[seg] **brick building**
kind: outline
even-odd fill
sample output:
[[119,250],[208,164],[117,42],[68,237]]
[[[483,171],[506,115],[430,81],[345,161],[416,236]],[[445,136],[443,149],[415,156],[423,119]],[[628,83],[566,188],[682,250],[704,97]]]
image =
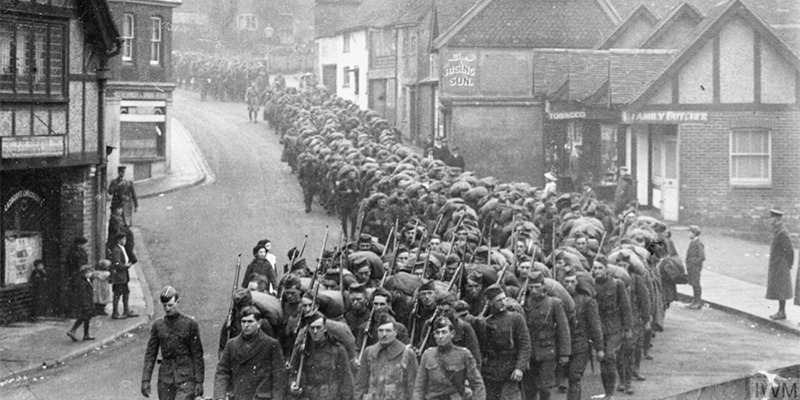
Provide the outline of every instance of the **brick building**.
[[46,302],[52,313],[65,312],[69,277],[63,267],[68,245],[75,237],[84,236],[89,240],[90,263],[103,251],[104,206],[105,201],[103,176],[106,160],[102,99],[108,74],[108,60],[121,50],[117,30],[104,0],[57,0],[30,2],[2,0],[0,4],[0,74],[0,200],[3,206],[0,221],[3,239],[0,254],[0,321],[16,320],[30,315],[33,297],[28,281],[34,260],[42,259],[48,271],[50,287]]
[[181,0],[107,0],[115,23],[120,31],[123,44],[120,56],[110,61],[111,74],[105,99],[106,107],[107,144],[117,149],[109,155],[108,169],[111,179],[115,176],[116,166],[128,165],[128,179],[140,180],[162,175],[168,171],[170,164],[171,129],[170,125],[172,96],[175,85],[172,78],[172,10],[181,5]]

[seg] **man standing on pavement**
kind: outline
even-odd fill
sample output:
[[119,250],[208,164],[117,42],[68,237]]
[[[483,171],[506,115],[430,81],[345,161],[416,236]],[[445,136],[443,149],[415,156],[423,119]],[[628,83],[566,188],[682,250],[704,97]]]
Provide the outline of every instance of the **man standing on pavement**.
[[687,252],[685,262],[687,269],[689,283],[692,287],[693,291],[693,302],[688,308],[697,310],[702,308],[702,291],[700,281],[701,272],[705,258],[704,245],[699,238],[701,231],[699,227],[695,225],[689,226],[690,238],[690,243]]
[[785,306],[787,300],[792,298],[793,292],[791,278],[791,271],[794,261],[794,251],[788,231],[784,225],[782,220],[783,212],[778,210],[772,209],[770,213],[774,235],[770,251],[767,288],[766,299],[771,300],[777,300],[779,303],[779,309],[777,313],[769,317],[774,320],[782,320],[786,319]]
[[160,348],[162,357],[159,369],[157,389],[159,400],[191,400],[203,395],[204,369],[203,350],[197,322],[192,318],[181,314],[178,309],[179,294],[173,286],[167,286],[161,291],[160,300],[165,313],[164,317],[155,321],[152,326],[150,336],[146,350],[142,375],[141,392],[143,396],[149,397],[151,390],[150,381]]
[[481,347],[481,353],[484,358],[481,371],[489,400],[522,400],[520,384],[523,378],[523,371],[527,370],[531,355],[531,347],[530,336],[523,316],[515,312],[508,311],[505,304],[506,294],[499,285],[494,284],[487,287],[483,292],[488,304],[490,316],[486,318],[484,331],[478,334]]
[[255,306],[247,306],[241,312],[241,333],[228,341],[222,354],[215,375],[213,400],[224,400],[229,392],[232,399],[262,399],[283,400],[285,385],[284,358],[278,341],[268,336],[260,329],[261,323],[261,313]]
[[[111,271],[110,278],[112,285],[113,298],[112,313],[112,319],[124,319],[130,317],[136,317],[139,315],[132,312],[129,307],[129,296],[130,292],[128,284],[130,280],[129,271],[132,265],[131,259],[126,249],[127,239],[127,235],[123,232],[118,232],[115,236],[116,245],[110,250],[111,266]],[[123,305],[123,314],[118,314],[118,304],[121,297]]]
[[133,226],[132,217],[133,212],[138,211],[138,203],[133,182],[129,180],[125,179],[126,166],[118,166],[118,177],[111,181],[107,189],[108,194],[112,196],[111,207],[112,211],[116,207],[122,207],[124,218],[128,226]]
[[417,372],[417,362],[416,355],[413,350],[397,340],[397,332],[394,318],[384,312],[378,320],[378,343],[367,347],[359,365],[358,375],[355,384],[355,400],[411,400]]
[[603,331],[603,340],[605,347],[604,356],[601,360],[601,377],[605,393],[605,398],[609,399],[613,396],[617,377],[616,368],[616,361],[622,345],[623,337],[628,340],[632,339],[632,324],[631,307],[625,283],[610,276],[607,267],[600,262],[595,262],[592,269],[592,274],[595,280],[596,298]]
[[525,398],[534,398],[538,394],[540,400],[548,400],[550,396],[550,388],[556,385],[555,373],[557,360],[562,366],[568,364],[571,351],[571,347],[569,323],[561,301],[556,298],[548,296],[544,284],[545,280],[542,271],[534,270],[528,273],[528,295],[524,306],[525,320],[530,336],[530,340],[532,349],[529,369],[523,382]]

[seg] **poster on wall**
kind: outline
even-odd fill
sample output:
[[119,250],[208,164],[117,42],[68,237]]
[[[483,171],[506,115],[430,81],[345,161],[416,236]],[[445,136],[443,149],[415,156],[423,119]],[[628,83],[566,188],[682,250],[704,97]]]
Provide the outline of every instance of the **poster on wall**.
[[42,258],[42,235],[39,233],[30,233],[17,236],[7,236],[5,239],[5,281],[6,285],[23,284],[28,282],[33,266],[34,261]]

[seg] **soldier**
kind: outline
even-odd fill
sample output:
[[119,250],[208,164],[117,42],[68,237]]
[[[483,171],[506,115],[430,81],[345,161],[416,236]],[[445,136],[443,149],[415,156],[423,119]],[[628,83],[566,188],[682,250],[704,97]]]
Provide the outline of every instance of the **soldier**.
[[366,286],[362,284],[354,284],[350,286],[347,297],[348,299],[345,312],[344,317],[354,336],[358,338],[359,332],[359,327],[369,319],[370,310],[367,304]]
[[[475,331],[470,323],[456,316],[455,312],[456,298],[454,292],[446,292],[437,296],[436,301],[436,317],[447,317],[452,322],[454,331],[453,344],[457,346],[466,348],[471,352],[476,361],[479,371],[482,366],[482,360],[479,343]],[[433,319],[425,322],[424,331],[420,345],[420,352],[436,345],[433,339]]]
[[[468,398],[474,400],[486,400],[486,391],[491,389],[486,388],[473,356],[467,349],[453,345],[454,331],[452,321],[444,316],[436,319],[433,326],[434,330],[433,334],[437,347],[426,350],[422,356],[414,387],[413,400],[463,399]],[[465,386],[465,381],[469,381],[469,386]]]
[[591,348],[595,349],[598,359],[604,359],[604,350],[602,329],[597,304],[592,296],[593,292],[590,286],[579,283],[577,275],[573,269],[568,269],[563,278],[564,285],[574,300],[576,313],[570,332],[571,340],[571,353],[567,370],[568,387],[567,392],[567,400],[581,400],[581,379],[591,356]]
[[617,265],[628,270],[632,282],[628,288],[628,294],[631,307],[632,339],[623,341],[622,351],[617,363],[617,370],[620,377],[620,385],[617,391],[633,394],[631,386],[632,377],[642,381],[646,379],[639,374],[639,368],[642,357],[645,335],[649,333],[651,328],[650,324],[651,312],[650,296],[645,278],[630,269],[630,256],[622,253],[617,260]]
[[298,176],[303,192],[305,208],[305,213],[310,213],[313,199],[317,191],[319,176],[318,168],[315,159],[310,156],[306,156],[300,163]]
[[259,328],[261,324],[261,313],[255,306],[248,306],[241,310],[241,333],[228,341],[225,347],[216,370],[213,399],[222,400],[226,398],[227,393],[232,393],[231,398],[238,399],[269,398],[276,400],[284,399],[285,382],[284,359],[278,341],[268,336]]
[[770,316],[771,320],[782,320],[786,319],[785,306],[787,300],[792,298],[793,294],[791,278],[791,271],[794,261],[794,252],[788,231],[782,221],[783,212],[778,210],[773,209],[769,211],[772,219],[772,225],[774,236],[771,245],[768,269],[768,277],[766,298],[769,300],[778,300],[779,309],[777,313]]
[[411,400],[417,371],[417,361],[415,353],[396,338],[397,334],[394,318],[387,314],[382,314],[378,321],[378,343],[367,347],[360,361],[360,366],[355,384],[355,400]]
[[413,310],[406,326],[410,326],[412,333],[411,344],[418,347],[421,343],[421,338],[423,334],[423,324],[432,318],[436,310],[436,294],[434,281],[430,280],[418,288],[418,295],[415,300],[418,303],[413,305]]
[[337,182],[335,187],[337,198],[339,216],[341,221],[344,238],[355,239],[358,208],[360,197],[360,192],[358,182],[357,171],[352,169],[342,181]]
[[471,315],[480,317],[480,313],[485,309],[486,301],[482,295],[483,289],[483,277],[481,273],[477,271],[473,271],[466,275],[466,285],[463,298],[469,305],[469,312]]
[[547,295],[545,287],[545,278],[542,272],[534,270],[528,273],[528,292],[524,308],[526,325],[530,334],[530,340],[532,349],[529,370],[525,375],[523,383],[526,398],[534,398],[538,393],[540,400],[548,400],[550,396],[550,388],[556,385],[555,373],[556,367],[556,359],[562,365],[568,364],[571,348],[569,324],[562,302],[558,299]]
[[632,339],[632,324],[631,307],[627,291],[623,282],[610,276],[606,266],[600,262],[595,262],[592,269],[592,274],[596,284],[596,298],[603,331],[604,356],[601,360],[601,376],[606,398],[612,398],[616,382],[616,360],[622,345],[623,335],[626,340]]
[[118,166],[118,177],[110,182],[107,190],[108,194],[112,196],[111,209],[118,207],[122,207],[125,220],[128,226],[133,226],[132,213],[138,211],[138,202],[133,182],[129,180],[125,179],[126,166]]
[[628,168],[623,166],[619,170],[620,174],[615,193],[615,215],[621,215],[636,198],[635,187],[631,176],[628,170]]
[[326,319],[319,311],[304,317],[308,337],[298,343],[299,349],[294,353],[290,365],[300,376],[300,382],[292,381],[290,388],[292,394],[302,399],[317,400],[344,400],[353,398],[354,390],[354,384],[347,353],[343,346],[328,335],[326,328]]
[[257,123],[257,116],[259,108],[260,102],[260,96],[257,88],[255,82],[247,88],[245,95],[245,100],[248,106],[248,116],[250,122]]
[[181,314],[178,309],[179,294],[173,286],[167,286],[161,291],[160,300],[166,316],[157,320],[152,325],[150,337],[147,345],[142,376],[141,392],[143,396],[149,397],[151,390],[150,380],[160,348],[162,357],[159,369],[157,393],[160,400],[190,400],[203,395],[204,370],[203,349],[197,324],[193,318]]
[[490,400],[511,399],[521,399],[520,383],[523,378],[523,372],[527,369],[531,356],[531,347],[530,336],[523,316],[515,312],[508,311],[505,303],[506,295],[498,284],[493,284],[485,289],[484,296],[487,300],[490,315],[486,318],[484,330],[478,334],[483,360],[482,373]]

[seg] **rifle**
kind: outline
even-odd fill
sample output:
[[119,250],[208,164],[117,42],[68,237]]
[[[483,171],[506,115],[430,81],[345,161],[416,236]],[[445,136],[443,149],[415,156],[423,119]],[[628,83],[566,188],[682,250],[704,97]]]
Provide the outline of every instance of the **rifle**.
[[[417,356],[419,356],[426,346],[432,332],[433,323],[436,319],[439,313],[438,308],[427,322],[428,326],[420,346],[416,351]],[[459,266],[456,272],[449,282],[446,292],[449,292],[452,288],[455,282],[455,281],[465,264],[462,262]],[[413,341],[413,335],[412,338]],[[413,348],[413,342],[412,345]]]
[[[316,303],[320,285],[316,283],[319,271],[322,267],[322,262],[327,241],[328,235],[328,226],[326,226],[325,234],[319,258],[311,282],[314,293],[312,297],[312,307]],[[310,330],[306,329],[303,339],[299,348],[300,354],[300,359],[295,380],[293,385],[299,388],[300,384],[303,366],[305,359],[305,351],[309,337]],[[297,330],[299,331],[302,320],[302,311],[299,319]]]
[[600,241],[597,253],[593,257],[589,266],[590,270],[592,268],[595,261],[602,251],[602,248],[606,237],[607,231],[604,231]]
[[[517,302],[522,306],[524,306],[525,301],[526,297],[527,287],[529,283],[529,276],[527,276],[526,275],[524,284],[520,290],[517,298]],[[531,268],[533,268],[533,264],[537,253],[537,249],[535,246],[534,249],[533,255],[531,261]]]
[[[423,277],[427,269],[427,267],[429,263],[431,251],[429,246],[427,250],[426,257],[425,261],[423,265]],[[433,233],[435,234],[436,230],[438,229],[439,225],[442,220],[443,216],[443,213],[439,218],[434,228]]]
[[340,232],[339,243],[339,283],[340,293],[344,302],[345,293],[343,285],[344,267],[344,250],[340,247],[342,238],[344,234],[343,228]]
[[[288,273],[289,270],[294,266],[294,262],[302,255],[302,251],[300,252],[295,252],[293,256],[290,261],[290,264],[287,265],[287,268],[284,268],[284,275]],[[303,251],[305,249],[308,237],[308,235],[304,235],[304,241],[302,247]]]
[[[357,366],[360,366],[360,363],[367,345],[368,338],[374,321],[375,307],[373,303],[369,316],[367,325],[365,329],[362,343],[358,358],[355,362]],[[383,288],[385,282],[393,268],[396,259],[398,247],[397,244],[397,240],[399,235],[395,234],[392,260],[390,263],[389,268],[386,269],[380,282],[379,288]],[[387,247],[388,245],[388,238],[387,240]]]
[[232,321],[235,307],[234,300],[235,293],[237,289],[240,274],[241,266],[241,253],[239,253],[237,259],[235,275],[230,298],[230,303],[227,322],[227,326],[230,328]]
[[390,231],[388,237],[387,235],[386,243],[382,251],[381,257],[385,256],[387,250],[389,246],[389,240],[392,239],[393,236],[395,232],[395,226],[393,226]]

